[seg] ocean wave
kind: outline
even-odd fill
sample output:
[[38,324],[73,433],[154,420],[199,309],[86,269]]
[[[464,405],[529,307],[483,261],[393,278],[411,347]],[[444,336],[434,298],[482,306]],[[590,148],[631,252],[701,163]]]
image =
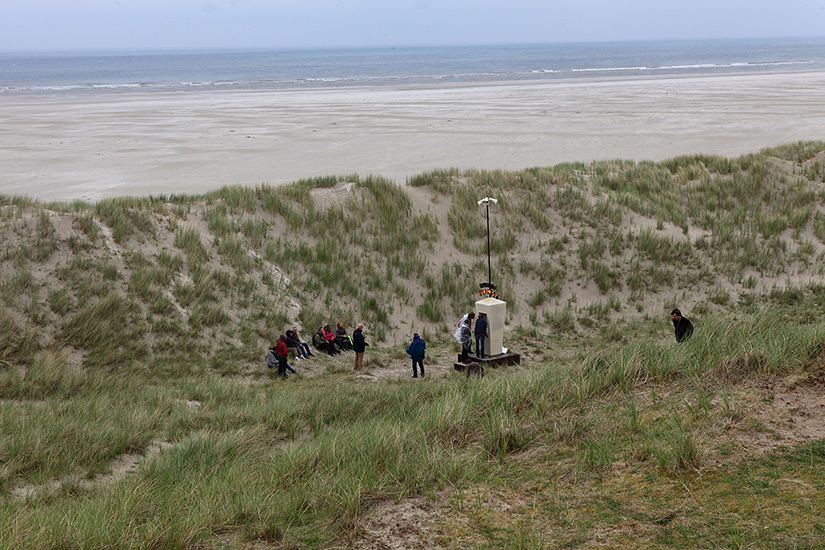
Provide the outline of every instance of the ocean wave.
[[[38,57],[14,59],[0,55],[0,95],[49,94],[103,94],[107,93],[292,89],[358,86],[404,86],[585,78],[608,74],[682,74],[690,72],[741,72],[809,66],[825,67],[817,52],[825,52],[825,42],[800,52],[793,48],[771,52],[777,59],[764,59],[766,45],[761,45],[758,53],[718,51],[714,58],[728,62],[705,62],[710,56],[700,57],[692,50],[677,48],[673,54],[657,49],[655,53],[640,52],[621,46],[604,47],[592,44],[584,55],[578,46],[540,46],[510,50],[497,47],[482,47],[470,49],[457,56],[450,48],[429,53],[430,59],[411,58],[410,52],[378,52],[374,58],[331,51],[328,59],[315,53],[266,56],[256,53],[194,55],[152,55],[150,63],[139,56],[123,61],[119,58],[105,67],[106,58],[89,57],[63,58],[47,63]],[[608,54],[614,66],[603,67],[593,66]],[[66,69],[66,63],[77,69],[76,82],[68,80],[74,72]],[[102,74],[111,81],[95,81]]]
[[804,61],[769,61],[732,63],[716,64],[712,63],[677,65],[646,66],[610,67],[578,68],[571,69],[571,72],[578,73],[607,72],[628,71],[655,71],[678,70],[701,69],[712,69],[742,67],[775,66],[803,65],[816,63],[817,62],[809,59]]

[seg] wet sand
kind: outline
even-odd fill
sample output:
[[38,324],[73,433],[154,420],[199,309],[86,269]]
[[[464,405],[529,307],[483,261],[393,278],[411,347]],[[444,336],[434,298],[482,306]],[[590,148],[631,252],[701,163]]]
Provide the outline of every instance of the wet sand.
[[700,153],[733,156],[797,140],[825,140],[825,72],[802,72],[794,73],[680,77],[568,82],[517,83],[420,89],[376,88],[289,91],[146,94],[127,93],[89,96],[0,96],[0,194],[23,194],[47,200],[98,199],[112,196],[203,192],[226,185],[280,184],[304,178],[337,174],[382,175],[403,184],[409,176],[439,168],[517,169],[568,162],[610,159],[660,160],[679,155]]

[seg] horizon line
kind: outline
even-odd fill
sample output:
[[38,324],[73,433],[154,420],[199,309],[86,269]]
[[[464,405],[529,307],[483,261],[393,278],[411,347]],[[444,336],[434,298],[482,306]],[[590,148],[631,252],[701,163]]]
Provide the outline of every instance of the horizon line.
[[730,37],[627,39],[579,41],[516,42],[488,42],[425,44],[413,44],[300,46],[291,47],[287,46],[187,46],[183,47],[149,46],[123,48],[117,47],[61,48],[44,48],[0,49],[0,55],[51,54],[133,54],[182,53],[221,53],[244,52],[302,52],[392,50],[448,48],[503,47],[547,46],[566,45],[607,44],[658,43],[691,42],[750,41],[781,40],[825,40],[825,35],[811,36],[768,36]]

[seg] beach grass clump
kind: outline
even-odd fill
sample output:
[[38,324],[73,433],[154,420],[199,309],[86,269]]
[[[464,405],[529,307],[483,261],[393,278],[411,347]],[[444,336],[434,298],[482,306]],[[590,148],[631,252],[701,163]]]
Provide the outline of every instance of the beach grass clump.
[[227,235],[220,239],[216,244],[217,251],[227,262],[233,268],[240,273],[248,272],[253,266],[253,259],[250,255],[249,250],[241,239],[233,235]]
[[573,221],[583,222],[590,218],[590,204],[584,192],[577,186],[568,185],[564,186],[559,185],[556,189],[553,199],[553,206],[565,215],[569,219]]
[[266,240],[270,223],[265,220],[260,218],[256,218],[254,219],[247,219],[241,222],[241,230],[246,240],[253,249],[260,249]]
[[230,318],[223,310],[220,304],[207,302],[197,302],[193,307],[189,318],[189,322],[193,329],[200,329],[205,327],[220,326],[224,325]]
[[55,396],[66,398],[70,397],[86,384],[87,374],[83,371],[69,363],[67,349],[54,350],[48,349],[37,352],[28,363],[23,378],[15,384],[7,385],[2,389],[6,398],[37,400]]
[[21,301],[21,297],[32,296],[36,294],[39,286],[32,272],[27,267],[9,276],[0,283],[0,295],[7,306],[12,306]]
[[799,164],[809,161],[825,150],[825,142],[821,141],[799,141],[799,142],[763,149],[760,154],[766,156],[776,157]]
[[0,307],[0,368],[7,369],[15,365],[27,363],[40,348],[38,329],[28,324],[25,328],[20,328],[11,312],[4,308]]
[[451,193],[455,183],[465,177],[463,172],[456,168],[435,170],[417,175],[407,178],[407,184],[413,187],[422,187],[426,186],[443,195],[447,195]]
[[688,263],[693,259],[694,253],[690,239],[684,239],[676,241],[671,237],[657,235],[652,228],[646,227],[640,231],[636,238],[636,245],[637,253],[643,258],[660,264],[683,265]]
[[206,194],[205,198],[210,202],[214,201],[219,203],[225,205],[232,214],[241,214],[245,212],[255,212],[257,205],[257,198],[255,190],[252,188],[241,186],[225,186],[210,193]]
[[452,196],[448,219],[449,226],[453,233],[453,242],[457,249],[467,252],[472,250],[472,240],[486,238],[486,226],[483,218],[479,216],[477,202],[479,198],[480,190],[471,184],[463,184],[455,187]]
[[224,202],[219,202],[205,209],[204,213],[204,217],[207,221],[209,231],[218,238],[224,238],[238,231],[237,223],[230,217],[229,208]]
[[609,172],[596,179],[596,183],[599,188],[614,193],[617,202],[643,215],[667,221],[679,227],[685,226],[687,222],[687,214],[684,209],[681,186],[666,167],[652,162],[642,162],[633,167],[616,172]]
[[112,230],[112,237],[115,243],[123,244],[133,236],[146,237],[155,237],[157,230],[152,214],[152,210],[145,208],[153,205],[155,201],[151,199],[119,198],[115,199],[105,199],[95,204],[95,214],[103,220]]
[[135,302],[115,292],[111,292],[99,300],[84,306],[62,323],[61,340],[67,345],[87,350],[86,365],[90,367],[105,367],[116,370],[127,368],[134,362],[144,358],[147,352],[144,340],[145,322],[141,309]]
[[174,245],[182,250],[186,253],[190,266],[195,266],[208,261],[209,255],[203,244],[199,231],[195,228],[190,226],[178,227],[175,231],[175,236]]
[[48,213],[44,211],[39,215],[37,223],[36,236],[31,258],[37,262],[42,262],[49,259],[58,246],[56,235],[56,231]]

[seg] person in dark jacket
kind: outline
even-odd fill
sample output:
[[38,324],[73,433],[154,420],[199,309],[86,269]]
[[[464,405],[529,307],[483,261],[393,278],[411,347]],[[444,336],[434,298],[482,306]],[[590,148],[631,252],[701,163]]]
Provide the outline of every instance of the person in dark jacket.
[[692,323],[686,318],[682,316],[681,312],[678,308],[672,310],[671,314],[673,323],[675,330],[675,337],[677,342],[681,343],[685,343],[691,338],[694,329]]
[[355,363],[354,368],[358,371],[362,370],[363,359],[365,348],[370,345],[366,342],[362,332],[363,328],[363,324],[359,323],[352,336],[353,350],[355,353]]
[[335,340],[341,349],[346,350],[352,350],[352,345],[350,339],[344,326],[342,322],[338,322],[335,332]]
[[471,322],[468,318],[459,329],[460,341],[462,348],[462,352],[459,358],[459,363],[467,363],[470,352],[471,354],[472,336],[470,325]]
[[296,361],[300,361],[305,358],[304,351],[300,344],[300,341],[296,338],[292,330],[287,330],[285,334],[286,338],[286,344],[288,349],[293,349],[294,351]]
[[297,327],[292,327],[293,336],[295,341],[297,341],[302,349],[303,354],[306,358],[314,355],[311,350],[308,344],[302,340],[298,332]]
[[323,327],[319,327],[317,332],[313,336],[313,345],[319,350],[325,351],[331,356],[336,355],[337,353],[333,346],[329,344],[324,336],[323,331]]
[[480,358],[484,358],[485,342],[489,331],[487,317],[485,313],[479,313],[478,319],[476,320],[474,332],[475,334],[476,356]]
[[425,356],[426,342],[422,339],[418,333],[415,333],[412,341],[410,345],[406,350],[406,353],[412,358],[413,378],[417,378],[418,376],[417,366],[419,366],[421,371],[421,377],[425,376],[423,361]]

